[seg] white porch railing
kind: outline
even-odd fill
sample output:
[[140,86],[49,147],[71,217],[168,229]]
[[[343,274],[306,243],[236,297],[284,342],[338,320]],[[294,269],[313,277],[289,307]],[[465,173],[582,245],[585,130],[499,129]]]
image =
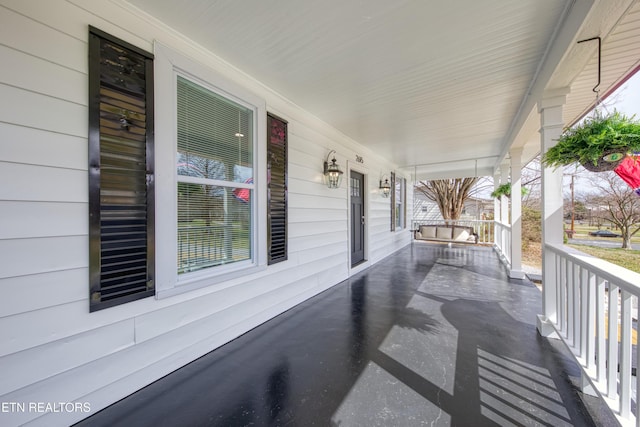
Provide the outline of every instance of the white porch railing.
[[495,247],[499,254],[504,260],[507,264],[511,265],[511,226],[507,224],[503,224],[496,221],[495,224]]
[[414,230],[418,230],[421,225],[448,225],[472,227],[474,228],[475,232],[478,236],[478,243],[483,244],[494,244],[494,234],[495,230],[494,227],[495,221],[491,220],[424,220],[422,221],[414,221],[412,228]]
[[[545,274],[544,282],[545,291],[555,295],[545,297],[546,305],[555,300],[551,307],[545,307],[547,319],[560,337],[572,352],[583,371],[582,385],[585,393],[598,395],[607,403],[622,425],[640,425],[636,393],[640,385],[639,376],[632,378],[632,350],[637,338],[632,326],[632,319],[638,316],[637,299],[640,294],[640,275],[600,259],[582,253],[562,245],[545,244],[546,268],[550,269],[550,276]],[[640,346],[636,346],[636,355],[640,361]]]

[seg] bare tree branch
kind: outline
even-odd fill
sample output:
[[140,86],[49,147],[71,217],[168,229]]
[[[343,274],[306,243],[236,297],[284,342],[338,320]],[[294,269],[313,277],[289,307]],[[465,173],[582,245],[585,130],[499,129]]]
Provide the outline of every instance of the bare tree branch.
[[640,199],[631,188],[612,172],[601,173],[591,178],[592,186],[600,193],[596,196],[592,197],[592,201],[601,206],[607,207],[603,212],[602,218],[617,226],[620,229],[623,241],[622,246],[623,249],[631,249],[631,237],[640,232]]
[[480,179],[477,177],[472,178],[464,178],[426,181],[420,181],[416,188],[416,190],[422,193],[430,200],[434,202],[438,205],[442,217],[446,220],[455,220],[460,218],[463,210],[464,202],[471,197],[471,193],[474,186]]

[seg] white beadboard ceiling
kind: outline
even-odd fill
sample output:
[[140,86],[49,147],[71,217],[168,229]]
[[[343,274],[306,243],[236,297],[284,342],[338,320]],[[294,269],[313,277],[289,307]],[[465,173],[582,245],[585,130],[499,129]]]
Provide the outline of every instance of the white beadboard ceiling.
[[623,78],[639,63],[638,0],[460,0],[454,1],[392,0],[128,0],[132,5],[168,25],[370,149],[425,178],[492,174],[512,145],[524,147],[525,158],[533,156],[539,146],[537,114],[531,114],[544,89],[570,85],[577,91],[569,96],[565,119],[570,122],[580,115],[594,99],[592,92],[596,46],[575,46],[584,33],[606,36],[603,62],[608,67],[601,87],[604,93]]

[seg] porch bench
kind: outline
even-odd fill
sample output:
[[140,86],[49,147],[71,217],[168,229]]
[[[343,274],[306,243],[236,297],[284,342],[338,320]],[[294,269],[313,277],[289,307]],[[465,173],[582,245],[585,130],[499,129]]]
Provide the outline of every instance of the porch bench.
[[419,240],[454,243],[477,244],[479,236],[475,232],[474,228],[469,226],[451,225],[421,225],[418,229],[414,231],[414,239]]

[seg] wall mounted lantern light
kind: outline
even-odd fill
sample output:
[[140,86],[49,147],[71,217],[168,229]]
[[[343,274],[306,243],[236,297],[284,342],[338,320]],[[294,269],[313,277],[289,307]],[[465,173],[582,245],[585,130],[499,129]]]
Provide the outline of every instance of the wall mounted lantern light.
[[388,178],[389,177],[383,176],[384,180],[380,178],[379,190],[380,188],[382,197],[387,198],[389,197],[391,188],[391,185]]
[[[333,150],[328,153],[326,160],[324,162],[324,171],[325,183],[328,188],[339,188],[343,177],[343,172],[340,168],[336,161],[335,154],[335,150]],[[329,158],[333,152],[334,156],[329,164]]]

